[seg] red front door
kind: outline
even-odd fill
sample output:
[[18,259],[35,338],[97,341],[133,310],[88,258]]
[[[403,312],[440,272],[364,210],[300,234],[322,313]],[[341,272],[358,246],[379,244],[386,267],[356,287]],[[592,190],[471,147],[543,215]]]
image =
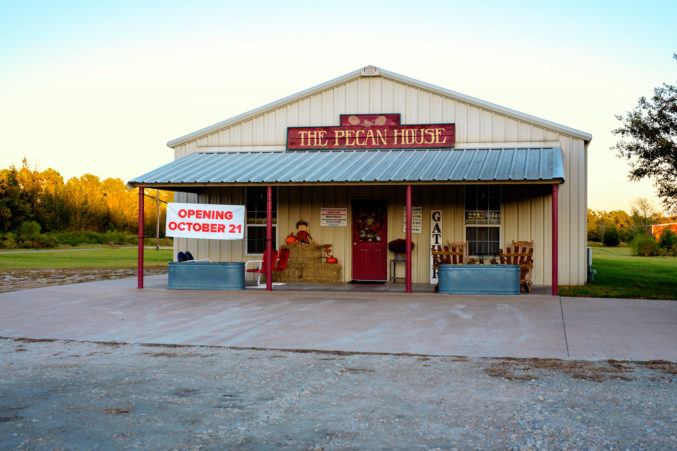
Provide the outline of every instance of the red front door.
[[353,220],[352,231],[352,238],[353,280],[383,281],[387,280],[387,202],[383,200],[354,200],[352,206],[352,216]]

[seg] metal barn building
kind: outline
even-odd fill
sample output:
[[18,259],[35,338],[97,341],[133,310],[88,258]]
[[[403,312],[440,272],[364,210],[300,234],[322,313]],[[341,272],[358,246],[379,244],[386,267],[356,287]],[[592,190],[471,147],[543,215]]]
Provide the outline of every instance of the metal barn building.
[[[411,274],[412,283],[431,283],[431,244],[441,240],[430,233],[436,225],[443,242],[469,242],[470,255],[490,255],[518,240],[534,240],[533,282],[537,285],[574,285],[586,283],[587,148],[592,138],[590,134],[368,65],[361,69],[235,117],[170,141],[167,145],[174,150],[174,161],[129,182],[130,186],[174,190],[176,202],[246,205],[245,239],[237,241],[174,239],[174,251],[189,250],[195,257],[221,261],[259,260],[265,246],[265,187],[273,187],[273,247],[279,247],[300,221],[306,222],[316,243],[329,243],[342,268],[341,281],[387,279],[403,269],[392,264],[384,244],[404,235],[408,191],[413,212]],[[398,145],[379,146],[379,135],[357,134],[357,139],[332,142],[327,149],[325,130],[349,130],[351,126],[382,125],[391,120],[415,131]],[[425,147],[437,137],[425,124],[452,124],[453,141],[448,146]],[[372,262],[372,273],[360,266],[360,254],[369,247],[382,249]],[[377,231],[359,230],[359,214]],[[327,211],[339,212],[333,223],[327,220]],[[315,148],[303,148],[316,137]],[[288,139],[294,130],[295,143]]]

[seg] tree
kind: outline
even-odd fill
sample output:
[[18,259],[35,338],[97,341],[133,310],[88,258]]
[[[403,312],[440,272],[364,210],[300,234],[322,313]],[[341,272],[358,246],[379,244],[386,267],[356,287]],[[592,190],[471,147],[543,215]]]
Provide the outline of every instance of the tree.
[[[664,84],[654,89],[654,95],[651,100],[641,97],[636,108],[628,112],[626,116],[619,115],[615,117],[622,122],[622,126],[612,132],[616,135],[623,139],[612,148],[617,150],[619,157],[625,158],[630,161],[631,170],[629,176],[630,180],[639,180],[645,178],[652,178],[656,186],[658,196],[668,211],[677,213],[677,85]],[[677,53],[672,56],[677,60]]]
[[651,225],[657,223],[661,217],[660,213],[656,210],[651,202],[645,198],[637,198],[632,202],[631,207],[632,223],[637,233],[649,234],[651,231]]

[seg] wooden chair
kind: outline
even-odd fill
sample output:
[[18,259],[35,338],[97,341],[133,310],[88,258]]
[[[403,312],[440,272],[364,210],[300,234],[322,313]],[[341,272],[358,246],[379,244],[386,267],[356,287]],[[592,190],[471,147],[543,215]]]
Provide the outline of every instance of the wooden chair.
[[451,242],[443,247],[439,245],[431,247],[431,251],[433,260],[433,277],[436,277],[438,269],[440,264],[462,264],[467,262],[467,242]]
[[[527,292],[531,293],[532,281],[533,259],[533,247],[525,247],[514,246],[512,247],[507,247],[505,252],[501,249],[499,249],[499,254],[500,264],[504,264],[519,265],[520,269],[520,287],[524,287]],[[512,242],[516,244],[520,242]],[[533,242],[525,242],[529,243],[533,244]]]
[[512,243],[513,248],[518,249],[526,247],[527,249],[532,248],[533,248],[534,241],[517,241],[513,240]]

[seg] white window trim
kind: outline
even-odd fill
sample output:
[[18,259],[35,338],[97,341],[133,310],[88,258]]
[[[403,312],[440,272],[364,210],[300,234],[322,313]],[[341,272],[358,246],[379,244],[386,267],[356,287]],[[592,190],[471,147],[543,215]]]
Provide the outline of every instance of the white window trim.
[[[465,224],[465,217],[466,211],[465,207],[466,191],[466,186],[464,186],[464,207],[463,211],[464,231],[464,241],[469,245],[469,241],[467,235],[467,229],[470,227],[493,227],[499,229],[499,249],[501,248],[501,244],[503,241],[503,222],[504,218],[503,197],[503,186],[498,184],[499,192],[499,210],[501,215],[499,224]],[[472,257],[479,258],[479,255],[469,254],[468,257]]]
[[[247,191],[250,187],[245,187],[244,199],[245,201],[245,231],[244,238],[245,256],[262,256],[264,253],[250,253],[248,249],[248,235],[249,227],[266,227],[266,224],[247,224],[247,207],[246,203],[247,197]],[[275,190],[275,197],[276,201],[273,207],[276,214],[276,223],[272,225],[274,235],[275,239],[275,243],[279,246],[280,245],[278,228],[279,222],[279,192],[278,187],[273,187],[273,190]]]

